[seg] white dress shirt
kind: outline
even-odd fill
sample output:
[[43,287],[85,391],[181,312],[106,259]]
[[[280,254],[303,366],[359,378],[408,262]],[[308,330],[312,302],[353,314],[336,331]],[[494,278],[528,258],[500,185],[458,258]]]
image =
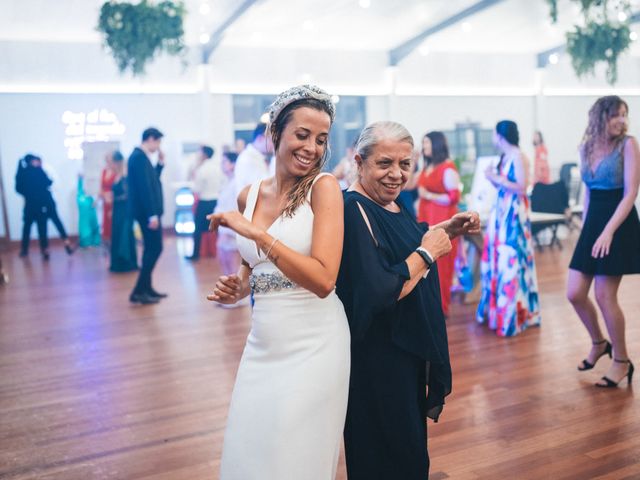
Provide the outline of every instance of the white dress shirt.
[[260,152],[250,143],[239,155],[237,159],[234,173],[237,192],[240,192],[245,186],[250,185],[269,176],[268,166],[265,159],[265,155]]
[[200,165],[196,167],[193,174],[194,190],[200,200],[206,201],[217,200],[222,186],[224,182],[224,176],[219,165],[211,159],[207,159]]

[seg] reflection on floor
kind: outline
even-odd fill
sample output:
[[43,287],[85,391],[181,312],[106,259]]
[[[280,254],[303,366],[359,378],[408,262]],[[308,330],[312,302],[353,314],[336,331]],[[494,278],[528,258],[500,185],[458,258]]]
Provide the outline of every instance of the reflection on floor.
[[[154,278],[156,288],[171,295],[156,306],[132,306],[126,301],[137,274],[109,274],[106,257],[98,250],[81,250],[68,258],[60,245],[52,249],[51,260],[44,264],[34,249],[29,259],[19,259],[16,252],[2,253],[3,264],[12,281],[0,289],[0,479],[116,479],[193,480],[217,478],[226,413],[236,370],[249,327],[249,307],[226,311],[204,300],[218,275],[217,261],[205,258],[194,264],[183,260],[192,247],[169,236]],[[473,321],[473,305],[454,304],[448,324],[455,385],[439,424],[429,424],[429,444],[433,479],[547,478],[551,479],[640,478],[640,404],[632,389],[598,390],[591,385],[607,370],[608,360],[602,360],[592,372],[578,373],[575,367],[589,350],[589,340],[564,295],[567,266],[575,236],[570,236],[562,251],[547,249],[537,254],[543,325],[512,339],[501,339]],[[635,317],[640,309],[640,277],[627,277],[619,290],[628,321],[627,332],[631,355],[640,362],[640,325]],[[346,479],[342,458],[338,479]]]

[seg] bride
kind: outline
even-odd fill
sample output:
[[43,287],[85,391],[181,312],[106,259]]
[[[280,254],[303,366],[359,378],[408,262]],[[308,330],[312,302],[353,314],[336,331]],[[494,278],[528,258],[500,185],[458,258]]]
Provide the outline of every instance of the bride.
[[269,108],[270,128],[276,155],[276,175],[247,187],[238,196],[239,212],[218,213],[210,216],[212,229],[223,225],[238,233],[238,247],[244,261],[236,275],[221,276],[208,299],[222,303],[234,303],[252,292],[255,303],[252,316],[252,325],[239,367],[230,406],[223,448],[220,479],[225,480],[334,479],[346,412],[350,363],[350,336],[344,309],[334,290],[342,252],[343,234],[343,201],[338,182],[333,176],[319,173],[329,155],[328,138],[335,111],[330,95],[315,86],[303,85],[283,91]]

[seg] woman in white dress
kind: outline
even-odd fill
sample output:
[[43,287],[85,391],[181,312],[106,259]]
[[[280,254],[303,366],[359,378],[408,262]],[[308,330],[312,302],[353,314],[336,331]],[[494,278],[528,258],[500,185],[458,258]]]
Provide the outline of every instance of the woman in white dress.
[[306,85],[292,88],[281,94],[269,108],[271,133],[277,162],[275,176],[246,187],[238,196],[239,212],[216,213],[210,217],[212,227],[225,226],[238,233],[238,247],[244,261],[237,275],[220,277],[209,299],[222,303],[234,303],[252,292],[255,301],[251,328],[239,368],[230,406],[223,448],[220,478],[224,480],[305,480],[327,480],[334,479],[346,412],[350,363],[350,336],[344,309],[334,290],[342,252],[343,234],[343,202],[338,182],[333,176],[320,173],[328,155],[328,137],[335,110],[329,95],[317,87]]

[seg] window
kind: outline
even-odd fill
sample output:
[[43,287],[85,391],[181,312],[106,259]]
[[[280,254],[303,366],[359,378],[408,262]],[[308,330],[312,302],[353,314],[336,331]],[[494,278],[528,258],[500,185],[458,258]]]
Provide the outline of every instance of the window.
[[[332,127],[330,136],[331,156],[324,170],[331,171],[344,155],[347,147],[352,145],[365,125],[366,114],[365,107],[365,97],[355,96],[341,96],[336,106],[336,117]],[[233,95],[234,129],[234,139],[243,139],[247,144],[251,142],[254,129],[261,117],[276,97],[273,95]]]

